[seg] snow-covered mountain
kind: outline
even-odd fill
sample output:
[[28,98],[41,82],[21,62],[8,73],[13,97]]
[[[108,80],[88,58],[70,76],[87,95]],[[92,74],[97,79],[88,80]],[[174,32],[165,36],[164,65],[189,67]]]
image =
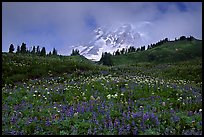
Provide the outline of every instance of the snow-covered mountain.
[[103,52],[107,52],[112,53],[118,49],[121,50],[124,48],[127,48],[131,46],[138,47],[140,47],[143,42],[143,34],[138,31],[132,24],[122,24],[124,25],[114,28],[108,28],[108,29],[104,27],[98,28],[95,30],[94,31],[94,36],[92,40],[87,44],[76,46],[74,48],[79,50],[81,55],[85,56],[87,58],[95,61],[99,61],[101,57]]

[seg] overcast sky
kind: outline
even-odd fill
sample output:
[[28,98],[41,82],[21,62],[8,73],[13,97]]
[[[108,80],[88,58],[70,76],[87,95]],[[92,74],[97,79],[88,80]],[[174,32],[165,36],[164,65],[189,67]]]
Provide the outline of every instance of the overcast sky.
[[17,45],[22,45],[22,42],[26,43],[28,47],[34,46],[46,47],[47,52],[51,51],[55,47],[60,55],[69,55],[71,48],[69,47],[83,43],[87,43],[93,38],[93,30],[98,27],[106,25],[107,26],[112,26],[124,23],[130,23],[138,26],[138,31],[143,32],[149,44],[156,42],[166,37],[172,39],[174,39],[183,35],[187,36],[191,35],[198,39],[202,39],[202,2],[156,2],[116,2],[50,2],[3,2],[2,7],[2,51],[7,52],[11,43],[13,43],[15,47],[15,52]]

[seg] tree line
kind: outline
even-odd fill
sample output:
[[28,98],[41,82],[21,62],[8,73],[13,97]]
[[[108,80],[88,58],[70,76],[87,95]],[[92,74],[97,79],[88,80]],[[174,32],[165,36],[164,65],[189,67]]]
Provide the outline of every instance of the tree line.
[[[35,47],[37,46],[33,46],[32,49],[33,50],[29,50],[26,45],[25,43],[21,43],[23,44],[20,46],[18,45],[15,53],[17,54],[21,53],[22,54],[33,54],[41,56],[52,55],[57,55],[57,51],[54,47],[52,53],[50,50],[49,54],[46,54],[46,50],[45,47],[41,47],[43,48],[41,50],[39,46]],[[15,49],[13,44],[11,44],[9,48],[9,53],[14,53],[14,51]]]
[[[145,46],[143,46],[136,48],[134,46],[130,46],[130,47],[126,49],[124,48],[121,50],[118,49],[117,51],[113,52],[113,54],[107,53],[108,52],[102,53],[102,56],[99,62],[103,64],[104,65],[110,66],[114,64],[112,63],[111,59],[111,56],[116,56],[129,53],[134,52],[138,52],[143,51],[145,50]],[[165,43],[169,42],[169,40],[170,39],[166,38],[162,40],[161,40],[158,42],[157,43],[148,45],[146,50],[147,50],[163,45]],[[186,37],[187,36],[182,36],[178,39],[175,38],[175,41],[185,41],[183,40],[191,41],[196,39],[192,36]]]

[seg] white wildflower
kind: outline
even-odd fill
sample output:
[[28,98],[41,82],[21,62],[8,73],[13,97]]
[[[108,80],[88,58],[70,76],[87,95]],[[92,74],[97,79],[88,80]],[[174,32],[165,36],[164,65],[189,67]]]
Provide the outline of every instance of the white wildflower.
[[78,112],[76,112],[75,114],[74,112],[74,117],[78,117]]
[[107,98],[110,99],[111,97],[110,93],[108,96],[107,94]]

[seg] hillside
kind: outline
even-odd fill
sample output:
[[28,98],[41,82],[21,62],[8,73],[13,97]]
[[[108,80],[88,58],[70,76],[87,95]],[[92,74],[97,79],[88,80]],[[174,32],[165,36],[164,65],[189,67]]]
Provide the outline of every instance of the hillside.
[[20,54],[6,53],[2,53],[2,85],[8,84],[12,84],[15,82],[24,81],[28,79],[32,79],[44,77],[56,76],[65,73],[71,74],[75,74],[76,73],[77,75],[82,74],[91,70],[93,72],[94,72],[100,69],[100,67],[91,61],[82,56],[48,56],[44,57],[30,54]]
[[[109,66],[100,65],[81,56],[40,56],[28,54],[2,53],[2,134],[5,135],[99,135],[202,135],[202,49],[202,41],[195,41],[191,42],[183,41],[178,42],[169,43],[144,51],[124,55],[112,56],[115,66]],[[156,58],[149,60],[148,57],[150,54]]]
[[114,66],[115,65],[123,65],[134,64],[142,62],[157,63],[155,64],[162,63],[173,63],[181,61],[185,61],[199,57],[201,58],[202,56],[202,41],[200,40],[196,40],[190,41],[185,40],[181,41],[170,41],[159,46],[143,51],[136,52],[130,53],[114,56],[111,57]]

